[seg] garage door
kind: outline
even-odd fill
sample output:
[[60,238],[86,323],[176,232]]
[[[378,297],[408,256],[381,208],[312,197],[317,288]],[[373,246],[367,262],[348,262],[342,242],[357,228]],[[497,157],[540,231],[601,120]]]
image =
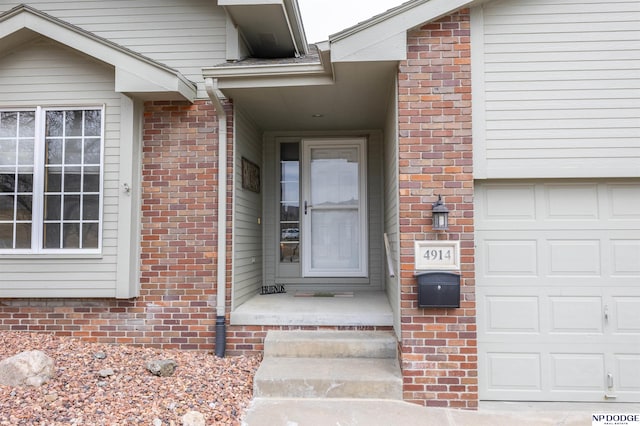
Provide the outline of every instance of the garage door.
[[486,400],[568,401],[597,401],[640,402],[640,181],[572,181],[554,181],[479,183],[476,189],[477,284],[480,398]]

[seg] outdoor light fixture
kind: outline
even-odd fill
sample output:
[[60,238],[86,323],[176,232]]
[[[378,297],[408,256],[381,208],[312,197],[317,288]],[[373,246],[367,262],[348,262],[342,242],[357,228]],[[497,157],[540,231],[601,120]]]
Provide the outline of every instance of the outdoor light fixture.
[[438,197],[438,201],[432,205],[432,215],[433,223],[432,230],[448,230],[448,217],[449,211],[443,203],[440,194]]

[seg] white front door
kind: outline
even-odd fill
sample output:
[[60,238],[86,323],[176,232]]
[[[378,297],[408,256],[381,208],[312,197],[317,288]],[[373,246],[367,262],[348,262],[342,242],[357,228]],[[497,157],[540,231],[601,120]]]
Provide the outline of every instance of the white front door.
[[303,277],[367,277],[366,199],[365,140],[361,138],[344,140],[303,140],[302,149],[302,195],[301,204]]

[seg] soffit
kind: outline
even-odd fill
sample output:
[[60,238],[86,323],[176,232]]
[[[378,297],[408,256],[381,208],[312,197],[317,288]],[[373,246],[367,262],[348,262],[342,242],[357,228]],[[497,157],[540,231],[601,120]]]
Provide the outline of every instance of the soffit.
[[264,58],[280,58],[293,57],[306,53],[306,40],[297,2],[293,0],[219,0],[218,5],[223,6],[240,32],[253,57]]
[[257,126],[266,131],[330,131],[380,129],[384,127],[387,110],[393,103],[392,96],[397,68],[397,62],[372,62],[370,63],[345,63],[335,65],[333,75],[281,76],[265,77],[262,82],[257,78],[251,78],[251,85],[240,79],[236,81],[225,79],[219,80],[219,90],[250,116]]

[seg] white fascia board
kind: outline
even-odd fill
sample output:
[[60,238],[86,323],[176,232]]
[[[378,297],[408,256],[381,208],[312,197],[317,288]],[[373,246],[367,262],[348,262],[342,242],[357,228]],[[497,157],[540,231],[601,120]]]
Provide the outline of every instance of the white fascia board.
[[386,39],[378,40],[374,43],[340,43],[332,45],[331,54],[332,62],[355,62],[378,61],[394,61],[406,59],[406,31],[391,35],[387,35]]
[[229,67],[209,68],[203,69],[203,77],[218,79],[219,89],[238,88],[265,87],[286,87],[310,85],[320,85],[333,84],[334,82],[332,75],[322,64],[288,64],[284,65],[264,65]]
[[[396,59],[400,60],[406,58],[406,32],[427,22],[433,21],[454,11],[482,1],[480,0],[421,0],[407,3],[339,33],[330,36],[332,62],[369,61]],[[401,35],[405,39],[400,42]]]
[[[121,73],[120,82],[129,81],[126,85],[127,92],[135,93],[152,92],[157,93],[174,92],[182,98],[193,102],[196,96],[196,86],[178,72],[170,69],[109,42],[82,30],[77,30],[70,25],[46,17],[28,9],[24,9],[18,13],[0,20],[0,39],[25,28],[71,48],[112,66]],[[144,86],[138,87],[134,86],[134,79],[122,76],[145,76],[137,80],[138,83],[147,82]],[[117,87],[115,91],[121,92]]]

